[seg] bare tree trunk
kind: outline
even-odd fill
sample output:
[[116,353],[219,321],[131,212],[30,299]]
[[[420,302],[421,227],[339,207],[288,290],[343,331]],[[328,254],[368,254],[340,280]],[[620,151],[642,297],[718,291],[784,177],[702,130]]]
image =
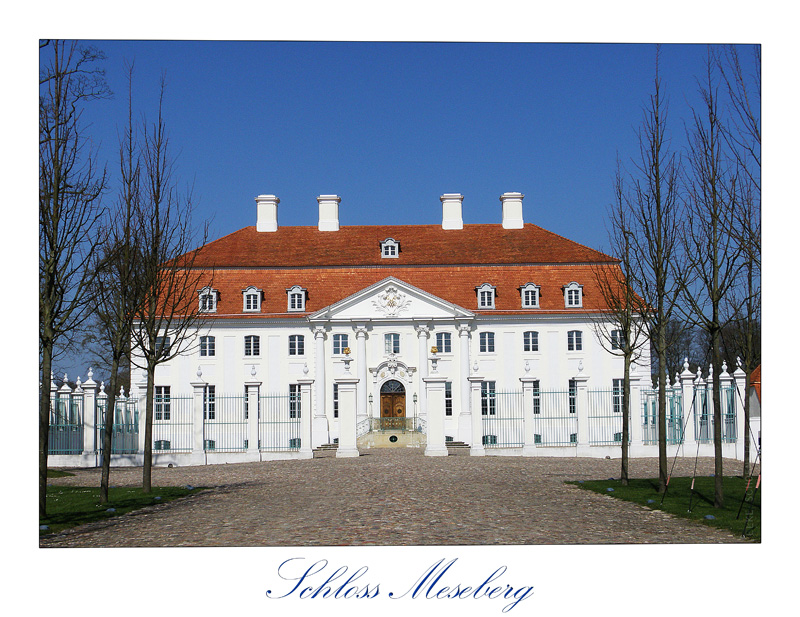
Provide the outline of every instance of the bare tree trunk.
[[44,345],[42,351],[42,382],[40,393],[39,438],[39,514],[40,518],[46,517],[47,479],[47,471],[49,448],[49,426],[51,401],[50,378],[52,366],[51,346]]
[[154,393],[154,381],[155,365],[149,365],[147,369],[146,403],[145,414],[145,430],[144,443],[150,447],[144,447],[143,476],[143,493],[151,493],[152,471],[152,443],[153,421]]
[[117,385],[118,380],[117,375],[119,363],[115,357],[112,363],[110,381],[110,393],[106,401],[103,436],[103,449],[101,479],[100,503],[105,505],[109,501],[110,467],[112,451],[113,428],[115,420]]

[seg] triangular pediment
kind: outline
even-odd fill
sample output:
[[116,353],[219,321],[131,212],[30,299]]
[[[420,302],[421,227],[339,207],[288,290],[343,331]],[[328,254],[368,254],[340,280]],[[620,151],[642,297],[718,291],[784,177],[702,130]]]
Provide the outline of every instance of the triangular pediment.
[[474,318],[474,313],[409,284],[394,277],[389,277],[364,289],[309,316],[309,321],[320,320],[354,321],[365,320],[374,321],[406,319],[415,320],[457,318]]

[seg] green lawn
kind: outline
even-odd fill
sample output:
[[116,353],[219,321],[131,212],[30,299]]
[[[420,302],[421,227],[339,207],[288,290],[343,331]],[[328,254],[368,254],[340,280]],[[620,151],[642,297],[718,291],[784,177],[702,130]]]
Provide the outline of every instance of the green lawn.
[[[48,516],[40,519],[40,535],[59,532],[72,527],[92,522],[104,520],[152,505],[166,502],[196,493],[201,489],[194,487],[153,487],[151,494],[143,494],[141,487],[113,487],[109,489],[109,504],[100,504],[100,487],[47,486],[47,506]],[[42,529],[43,524],[48,529]]]
[[755,493],[755,498],[751,509],[750,503],[757,478],[751,482],[751,496],[743,506],[742,501],[745,494],[746,480],[741,477],[727,477],[723,478],[724,507],[720,509],[714,508],[714,477],[696,477],[692,491],[692,477],[672,477],[662,503],[662,496],[657,491],[658,479],[631,479],[628,486],[623,486],[619,479],[609,480],[595,480],[579,482],[568,482],[583,489],[605,494],[615,498],[637,503],[649,508],[661,510],[671,514],[730,531],[739,537],[743,534],[749,509],[751,514],[746,533],[747,538],[759,542],[761,537],[761,485]]

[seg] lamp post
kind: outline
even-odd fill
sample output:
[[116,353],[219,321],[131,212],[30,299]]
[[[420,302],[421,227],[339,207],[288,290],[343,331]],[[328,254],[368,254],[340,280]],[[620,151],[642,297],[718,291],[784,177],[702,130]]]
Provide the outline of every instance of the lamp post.
[[414,409],[414,423],[413,430],[417,432],[417,407],[418,397],[417,393],[414,393],[413,397]]

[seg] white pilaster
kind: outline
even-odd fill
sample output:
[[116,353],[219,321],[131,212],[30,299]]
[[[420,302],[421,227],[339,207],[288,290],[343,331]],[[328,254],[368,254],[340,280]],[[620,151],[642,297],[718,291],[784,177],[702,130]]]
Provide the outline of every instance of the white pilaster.
[[95,455],[95,440],[94,435],[96,428],[95,414],[98,385],[93,379],[93,371],[89,367],[88,374],[88,379],[82,386],[84,391],[83,404],[83,456]]
[[255,374],[252,379],[245,382],[245,391],[247,399],[248,419],[248,446],[247,448],[248,460],[259,460],[259,433],[258,429],[259,417],[259,400],[261,381],[255,379]]
[[472,436],[470,444],[470,456],[485,456],[486,452],[483,443],[483,422],[481,412],[481,384],[483,380],[483,376],[478,376],[477,372],[468,378],[468,382],[470,385],[470,396],[472,413],[471,416],[471,430]]
[[[357,415],[357,423],[367,418],[368,411],[367,400],[367,380],[368,364],[366,347],[367,327],[364,323],[354,326],[356,336],[357,384],[357,399],[356,403]],[[340,414],[340,424],[341,422],[341,412]]]
[[445,414],[445,387],[446,377],[439,375],[423,378],[429,404],[427,424],[427,441],[424,455],[429,456],[447,456],[448,452],[446,447],[444,422]]
[[739,364],[733,374],[736,391],[735,392],[736,418],[737,435],[736,444],[736,456],[737,460],[744,460],[744,450],[745,440],[751,440],[749,453],[751,462],[755,460],[754,454],[757,450],[757,445],[753,439],[751,439],[750,427],[745,424],[744,409],[744,405],[745,397],[750,396],[746,389],[746,374]]
[[326,335],[324,326],[318,326],[314,328],[315,346],[315,398],[314,415],[312,425],[312,438],[311,440],[312,448],[316,448],[328,442],[328,421],[326,415],[326,386],[327,384],[325,376],[325,341]]
[[[204,442],[205,436],[205,425],[203,407],[203,394],[206,383],[199,380],[190,383],[193,389],[193,429],[192,460],[194,464],[203,464],[205,460]],[[198,369],[198,380],[201,376],[201,370]]]
[[428,346],[430,327],[426,324],[415,324],[415,328],[418,338],[418,369],[419,379],[418,383],[419,399],[419,415],[422,419],[427,417],[427,391],[425,379],[428,375]]
[[577,394],[576,392],[576,408],[578,430],[577,441],[577,456],[590,456],[589,433],[589,404],[587,383],[590,377],[579,371],[578,375],[572,378],[576,381]]
[[357,424],[356,415],[356,396],[359,379],[349,376],[336,377],[335,382],[338,386],[339,404],[339,439],[336,457],[355,457],[359,456],[356,431]]
[[458,419],[458,440],[468,444],[472,444],[472,427],[470,413],[470,384],[469,380],[470,368],[470,325],[462,323],[458,325],[460,356],[459,382],[460,386],[460,407]]
[[314,380],[312,379],[299,379],[298,383],[300,387],[300,411],[301,439],[299,452],[300,458],[313,458],[312,441],[312,416],[310,412],[311,408],[311,390]]
[[521,380],[523,392],[523,410],[524,440],[522,452],[522,456],[534,456],[536,451],[534,440],[534,386],[537,378],[527,375],[519,379]]

